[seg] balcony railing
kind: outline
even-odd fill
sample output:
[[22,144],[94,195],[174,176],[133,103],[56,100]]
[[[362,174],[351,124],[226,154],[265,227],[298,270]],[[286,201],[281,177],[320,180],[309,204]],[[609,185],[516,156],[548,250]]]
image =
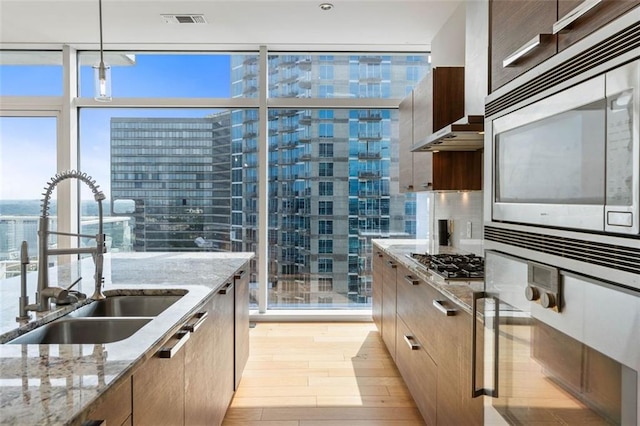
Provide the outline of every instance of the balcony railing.
[[358,159],[364,160],[368,160],[381,159],[381,154],[378,152],[359,152],[358,155]]
[[381,133],[358,133],[358,139],[363,140],[380,140],[383,138],[382,137]]
[[358,173],[358,177],[364,179],[373,179],[380,178],[381,176],[381,172],[379,171],[359,171]]

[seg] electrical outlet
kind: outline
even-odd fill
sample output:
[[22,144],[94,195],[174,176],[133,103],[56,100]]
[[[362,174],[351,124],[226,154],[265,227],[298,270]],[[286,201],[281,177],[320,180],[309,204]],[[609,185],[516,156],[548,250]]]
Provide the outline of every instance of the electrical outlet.
[[466,238],[472,238],[472,223],[471,221],[467,221],[466,226]]

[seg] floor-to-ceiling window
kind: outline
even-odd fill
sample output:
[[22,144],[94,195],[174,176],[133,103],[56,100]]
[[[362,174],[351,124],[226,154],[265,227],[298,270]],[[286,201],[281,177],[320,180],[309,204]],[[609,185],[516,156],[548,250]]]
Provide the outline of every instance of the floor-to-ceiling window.
[[[91,66],[97,57],[94,51],[78,54],[78,95],[73,108],[78,118],[79,168],[94,177],[108,198],[106,229],[110,251],[252,251],[268,260],[268,276],[260,277],[254,261],[252,273],[252,304],[257,305],[261,297],[267,298],[269,309],[369,308],[371,287],[370,239],[415,236],[415,198],[399,193],[397,179],[397,103],[429,69],[426,55],[317,53],[313,54],[269,53],[262,60],[258,52],[228,53],[109,52],[106,57],[112,68],[113,99],[109,104],[92,100]],[[86,234],[95,224],[95,206],[91,193],[81,188],[81,227]],[[260,249],[260,215],[267,214],[267,250]],[[267,87],[260,88],[261,70],[268,74]],[[261,121],[260,108],[267,108],[266,122]],[[267,176],[266,190],[261,190],[262,176]],[[267,200],[265,213],[261,211],[260,200]],[[268,290],[259,293],[259,282]]]
[[[35,269],[37,264],[38,248],[37,232],[44,188],[57,171],[56,159],[60,153],[59,134],[60,97],[63,91],[62,51],[43,52],[0,51],[0,133],[0,278],[14,276],[19,273],[21,243],[26,240],[31,261],[28,269]],[[57,195],[54,191],[48,211],[51,229],[57,228]],[[56,236],[52,236],[50,243],[56,244]]]

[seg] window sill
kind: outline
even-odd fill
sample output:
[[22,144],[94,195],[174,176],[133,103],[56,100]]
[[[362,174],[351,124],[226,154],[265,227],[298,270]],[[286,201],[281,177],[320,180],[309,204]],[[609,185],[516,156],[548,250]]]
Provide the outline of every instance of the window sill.
[[338,309],[316,310],[309,309],[287,310],[272,309],[264,313],[259,313],[258,310],[250,310],[250,321],[253,322],[372,322],[371,311],[367,309],[359,310]]

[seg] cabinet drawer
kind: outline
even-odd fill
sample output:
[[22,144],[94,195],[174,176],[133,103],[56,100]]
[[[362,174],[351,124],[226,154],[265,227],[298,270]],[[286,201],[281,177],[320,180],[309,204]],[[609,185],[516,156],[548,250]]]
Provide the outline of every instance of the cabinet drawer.
[[396,364],[409,390],[427,425],[435,425],[437,420],[436,416],[437,396],[437,366],[433,360],[425,350],[415,335],[404,322],[400,317],[397,321],[397,332],[396,351],[397,355]]
[[436,352],[437,341],[435,340],[438,313],[433,305],[433,301],[437,299],[439,293],[424,281],[411,274],[409,270],[401,266],[399,266],[397,276],[397,309],[398,315],[415,334],[427,352],[432,355]]

